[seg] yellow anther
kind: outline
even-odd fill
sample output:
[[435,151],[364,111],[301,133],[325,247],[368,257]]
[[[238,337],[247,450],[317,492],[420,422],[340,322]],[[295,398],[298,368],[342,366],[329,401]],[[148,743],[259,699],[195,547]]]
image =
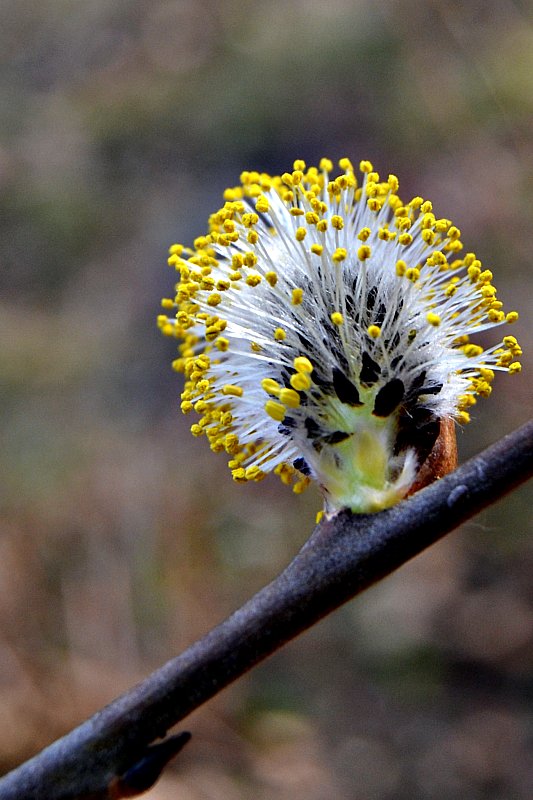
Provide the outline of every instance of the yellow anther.
[[477,357],[483,353],[483,349],[481,346],[473,344],[468,344],[463,347],[463,351],[467,357],[471,358],[472,357]]
[[331,218],[331,223],[332,227],[338,230],[342,230],[344,226],[344,222],[343,218],[339,215],[333,215]]
[[313,372],[313,366],[311,362],[307,357],[303,356],[299,356],[294,358],[293,365],[297,372],[305,373],[309,374]]
[[240,483],[245,482],[246,482],[246,473],[244,468],[240,467],[237,468],[232,470],[232,474],[233,480]]
[[321,170],[327,172],[331,172],[333,169],[333,163],[330,159],[326,158],[322,158],[319,163],[319,166]]
[[522,368],[522,366],[520,362],[516,361],[509,365],[508,370],[510,374],[515,374],[521,372]]
[[398,236],[398,241],[401,245],[407,246],[411,244],[413,240],[413,236],[411,234],[407,233],[403,233]]
[[184,247],[182,244],[179,244],[175,243],[177,244],[172,244],[169,248],[169,254],[171,255],[175,255],[179,256],[183,253]]
[[448,230],[451,225],[451,221],[444,218],[436,220],[435,225],[435,230],[439,233],[444,233]]
[[359,168],[362,173],[371,173],[373,170],[373,166],[371,162],[363,160],[359,163]]
[[325,219],[321,219],[317,224],[316,226],[318,231],[322,233],[323,233],[327,230],[328,226],[328,221]]
[[518,312],[514,311],[508,312],[505,318],[507,323],[513,323],[517,321],[519,317]]
[[476,404],[476,398],[471,394],[465,394],[458,397],[459,404],[458,407],[461,411]]
[[264,213],[268,212],[269,208],[269,201],[265,195],[260,195],[256,202],[255,207],[256,211],[261,212],[259,213]]
[[310,483],[310,478],[306,476],[298,481],[293,485],[292,489],[295,494],[300,494],[304,492],[308,487]]
[[388,184],[392,192],[397,193],[397,192],[399,188],[399,181],[396,175],[390,174],[388,177]]
[[282,388],[279,394],[279,400],[286,406],[290,408],[297,408],[300,404],[300,395],[294,389]]
[[497,363],[498,366],[509,367],[512,361],[513,357],[512,352],[503,352],[499,357]]
[[341,326],[343,324],[344,320],[343,315],[339,312],[333,312],[330,317],[332,322],[337,326]]
[[352,171],[353,173],[353,167],[352,163],[349,158],[345,157],[344,157],[339,160],[339,167],[343,170],[348,171]]
[[246,284],[252,287],[255,287],[260,284],[262,279],[261,275],[257,274],[253,274],[246,277]]
[[207,304],[212,307],[214,307],[218,305],[221,301],[222,300],[221,295],[215,292],[215,293],[210,294],[210,295],[207,300]]
[[285,485],[290,485],[291,481],[294,474],[294,468],[286,464],[280,464],[274,469],[274,473],[279,476],[281,480]]
[[404,216],[399,216],[395,221],[396,227],[400,230],[407,230],[411,228],[412,222],[408,217]]
[[381,328],[377,325],[370,325],[367,329],[367,333],[371,338],[376,339],[380,337],[381,333]]
[[359,232],[357,236],[357,238],[363,242],[366,242],[371,234],[371,229],[367,227],[363,227]]
[[265,474],[258,465],[253,465],[247,468],[246,467],[245,476],[247,481],[255,481],[257,482],[265,478],[267,476]]
[[286,413],[286,407],[281,403],[274,400],[268,400],[265,404],[264,408],[268,415],[273,419],[278,422],[283,421]]
[[228,351],[229,345],[229,340],[223,337],[220,337],[215,340],[215,345],[219,351],[224,352]]
[[279,383],[273,379],[269,378],[266,378],[261,381],[261,385],[264,390],[269,394],[274,396],[278,396],[281,389],[281,387]]
[[292,291],[292,295],[291,300],[292,304],[296,306],[301,304],[303,301],[303,297],[304,293],[302,288],[294,288]]
[[242,222],[245,228],[249,228],[257,224],[259,217],[256,213],[248,212],[242,215]]
[[395,266],[396,274],[401,277],[405,275],[407,270],[407,266],[406,262],[402,260],[398,260],[396,263],[396,268]]
[[317,244],[313,244],[310,249],[312,253],[316,255],[320,255],[323,253],[324,247],[323,245]]
[[265,274],[265,278],[271,287],[273,287],[277,284],[278,278],[277,273],[273,271],[270,271]]
[[308,224],[316,225],[319,221],[319,217],[317,213],[313,211],[312,212],[308,212],[305,214],[306,220]]
[[297,391],[306,391],[311,387],[312,383],[311,379],[308,373],[301,372],[297,372],[291,376],[290,381],[291,387]]
[[332,259],[334,263],[340,263],[346,259],[347,255],[347,250],[344,248],[336,248],[332,255]]
[[286,336],[286,332],[280,327],[279,327],[275,329],[274,334],[274,339],[278,341],[282,341],[285,340]]
[[442,266],[448,264],[446,256],[442,252],[438,251],[434,251],[427,259],[427,264],[431,266],[435,265]]
[[481,272],[479,266],[473,264],[467,268],[467,273],[469,278],[472,283],[475,283],[478,279]]
[[438,327],[441,323],[442,322],[441,318],[438,314],[431,312],[429,312],[426,316],[426,320],[431,326]]
[[183,400],[185,401],[182,401],[180,406],[183,413],[185,414],[189,413],[193,410],[194,406],[192,402],[188,400]]
[[243,388],[234,384],[225,384],[222,388],[222,394],[227,396],[231,396],[242,397],[243,395]]
[[246,457],[246,454],[241,451],[234,455],[234,458],[228,461],[228,466],[232,469],[240,467],[240,466]]
[[256,254],[251,251],[249,251],[244,254],[244,264],[249,267],[254,267],[257,262],[257,258]]
[[358,249],[357,253],[357,257],[362,261],[367,260],[371,255],[371,247],[368,245],[363,245]]
[[295,237],[297,241],[303,241],[307,234],[307,229],[303,227],[298,227],[295,232]]
[[469,423],[471,419],[469,413],[463,410],[458,412],[456,418],[458,423],[461,424],[465,424]]
[[420,270],[415,267],[411,267],[413,268],[408,268],[405,272],[405,276],[406,278],[414,283],[415,282],[420,278]]
[[484,381],[478,381],[476,385],[476,393],[480,396],[485,398],[489,397],[492,392],[492,387],[488,383]]
[[444,249],[449,252],[453,253],[457,253],[463,249],[463,244],[460,239],[454,239],[449,241],[444,245]]
[[224,438],[224,444],[228,453],[236,452],[234,451],[238,448],[239,442],[238,436],[234,433],[228,433]]
[[305,214],[304,210],[298,207],[294,207],[290,208],[290,213],[293,217],[302,216]]

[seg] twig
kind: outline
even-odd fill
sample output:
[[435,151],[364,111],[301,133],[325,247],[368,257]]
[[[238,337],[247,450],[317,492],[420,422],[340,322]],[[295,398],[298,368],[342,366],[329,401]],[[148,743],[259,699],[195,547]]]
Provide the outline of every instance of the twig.
[[0,780],[0,800],[93,800],[131,796],[146,790],[155,781],[167,760],[189,740],[186,733],[149,747],[156,739],[164,737],[171,727],[242,674],[337,607],[409,560],[454,528],[530,477],[533,471],[533,422],[528,423],[445,477],[391,509],[373,515],[355,516],[345,511],[318,525],[307,542],[284,572],[214,630],[60,740]]

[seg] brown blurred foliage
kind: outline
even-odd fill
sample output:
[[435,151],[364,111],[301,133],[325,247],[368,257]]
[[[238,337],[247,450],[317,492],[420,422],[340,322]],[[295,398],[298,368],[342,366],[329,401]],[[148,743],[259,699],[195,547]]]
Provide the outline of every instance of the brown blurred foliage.
[[[314,492],[295,498],[273,479],[256,486],[234,486],[223,461],[190,435],[179,411],[180,379],[169,370],[174,348],[155,331],[155,315],[174,278],[165,266],[167,245],[203,234],[208,215],[243,168],[286,170],[295,158],[370,158],[380,171],[398,173],[404,194],[422,194],[462,229],[464,242],[491,268],[505,304],[530,319],[533,240],[533,34],[531,2],[435,2],[188,0],[3,0],[0,29],[0,381],[2,392],[0,575],[0,769],[7,770],[62,733],[214,625],[277,572],[309,534],[320,501]],[[533,615],[531,513],[526,488],[437,546],[281,652],[191,718],[192,742],[150,797],[154,800],[284,800],[419,800],[525,800],[533,782]],[[520,377],[497,379],[494,396],[476,407],[475,422],[458,437],[463,458],[512,429],[529,415],[531,379],[527,369]],[[525,345],[524,367],[531,366],[531,324],[518,323],[516,332]]]

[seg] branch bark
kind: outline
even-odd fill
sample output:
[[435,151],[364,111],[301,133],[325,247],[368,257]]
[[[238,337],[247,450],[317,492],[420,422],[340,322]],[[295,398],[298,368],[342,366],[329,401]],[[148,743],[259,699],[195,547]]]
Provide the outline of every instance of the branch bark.
[[321,618],[391,572],[481,510],[524,481],[533,474],[533,420],[432,485],[390,509],[373,515],[354,515],[344,511],[318,525],[300,552],[280,575],[231,616],[196,643],[70,733],[0,780],[0,800],[92,800],[133,796],[153,785],[165,763],[188,741],[188,734],[172,737],[159,744],[152,744],[183,718],[245,672]]

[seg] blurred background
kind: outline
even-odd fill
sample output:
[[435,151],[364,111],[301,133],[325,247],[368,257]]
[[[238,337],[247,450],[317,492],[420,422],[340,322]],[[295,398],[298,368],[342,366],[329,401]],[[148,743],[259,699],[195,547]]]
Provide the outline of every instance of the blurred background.
[[[0,4],[0,380],[2,392],[0,583],[0,772],[12,768],[199,637],[278,573],[305,540],[321,502],[314,491],[295,497],[275,480],[235,486],[224,460],[191,435],[179,409],[180,379],[170,368],[176,347],[155,330],[161,297],[170,295],[175,277],[165,264],[171,242],[192,242],[243,169],[286,171],[297,157],[316,164],[321,156],[371,159],[380,172],[399,175],[402,195],[421,194],[462,229],[464,243],[492,269],[505,306],[522,314],[514,332],[524,345],[523,375],[497,378],[494,395],[475,407],[475,422],[459,433],[460,457],[466,458],[528,419],[531,393],[533,206],[533,5],[525,0],[473,0],[469,2],[341,0],[2,0]],[[284,649],[185,721],[194,738],[149,797],[153,800],[426,800],[527,800],[533,784],[533,552],[529,491],[522,488]]]

